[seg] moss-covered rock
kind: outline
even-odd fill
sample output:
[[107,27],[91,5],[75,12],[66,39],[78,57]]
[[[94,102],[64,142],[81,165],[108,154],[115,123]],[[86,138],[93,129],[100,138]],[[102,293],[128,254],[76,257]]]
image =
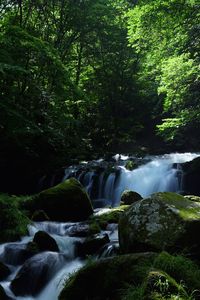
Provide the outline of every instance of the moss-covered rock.
[[[117,256],[115,257],[91,262],[69,278],[58,300],[73,300],[77,299],[84,300],[131,300],[170,300],[175,299],[180,300],[199,299],[200,281],[200,267],[189,259],[179,255],[171,255],[165,251],[159,254],[153,253],[141,253]],[[190,298],[191,293],[194,297]]]
[[123,255],[105,259],[91,263],[85,267],[80,270],[67,281],[65,286],[58,300],[68,300],[66,299],[75,300],[89,300],[106,300],[121,299],[122,289],[126,289],[128,284],[132,284],[136,285],[142,282],[147,273],[147,271],[152,264],[156,254],[150,253],[139,253],[141,254]]
[[38,231],[35,235],[33,241],[37,246],[37,247],[39,250],[40,251],[46,251],[59,252],[59,249],[57,244],[55,240],[47,233],[43,231]]
[[190,248],[193,254],[199,255],[200,241],[196,233],[200,231],[200,203],[189,200],[180,195],[173,193],[166,192],[164,193],[158,193],[154,194],[149,198],[141,200],[131,205],[129,209],[125,211],[120,220],[119,225],[119,239],[121,251],[125,253],[145,251],[158,251],[166,249],[170,251],[182,251],[185,247],[189,252]]
[[121,196],[121,200],[122,204],[126,205],[130,205],[137,201],[142,199],[141,195],[134,191],[129,190],[125,190],[122,194]]
[[71,178],[53,187],[43,191],[37,195],[30,201],[25,204],[27,209],[29,209],[32,213],[37,210],[43,210],[52,221],[81,221],[87,219],[93,212],[91,202],[86,192],[80,183],[74,178]]
[[99,212],[99,213],[93,215],[89,218],[89,222],[91,230],[92,232],[92,229],[96,229],[97,231],[92,233],[96,233],[100,232],[101,228],[103,230],[105,230],[108,224],[114,223],[118,224],[120,217],[123,213],[123,212],[129,208],[129,205],[121,205],[120,207],[110,208],[107,209]]
[[31,222],[25,214],[20,208],[19,198],[12,196],[12,197],[5,194],[0,194],[0,229],[1,227],[0,234],[0,243],[19,240],[21,236],[22,236],[26,235],[28,231],[27,230],[27,225]]
[[1,262],[0,263],[0,281],[4,280],[5,278],[9,276],[10,272],[11,273],[9,268],[7,267],[9,266],[7,266]]

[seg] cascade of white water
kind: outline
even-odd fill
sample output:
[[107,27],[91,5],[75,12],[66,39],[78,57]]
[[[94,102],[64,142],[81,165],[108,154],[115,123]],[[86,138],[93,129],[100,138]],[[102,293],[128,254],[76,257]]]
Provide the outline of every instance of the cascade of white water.
[[182,172],[179,166],[173,164],[178,164],[190,161],[200,154],[184,153],[182,154],[176,153],[174,154],[169,154],[161,156],[155,157],[150,157],[151,161],[147,163],[132,171],[127,170],[125,167],[121,167],[121,172],[119,181],[117,186],[112,197],[115,199],[115,203],[119,205],[120,198],[123,191],[127,189],[136,191],[144,197],[146,197],[156,192],[162,192],[166,191],[175,192],[179,192],[182,188]]

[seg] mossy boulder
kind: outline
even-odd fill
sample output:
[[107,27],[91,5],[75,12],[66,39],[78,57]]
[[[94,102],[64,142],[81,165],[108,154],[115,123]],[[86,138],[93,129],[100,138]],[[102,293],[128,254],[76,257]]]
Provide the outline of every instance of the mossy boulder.
[[184,172],[183,189],[186,194],[189,194],[196,195],[200,196],[200,157],[198,157],[189,162],[182,164],[182,168]]
[[73,300],[77,299],[82,300],[129,300],[165,300],[173,299],[186,300],[191,299],[189,295],[194,295],[194,299],[199,299],[200,281],[200,267],[189,259],[179,255],[172,255],[166,252],[162,252],[158,254],[149,252],[147,253],[139,253],[123,255],[108,258],[93,262],[89,261],[87,265],[74,274],[67,280],[64,288],[59,297],[59,300]]
[[134,191],[128,190],[126,190],[122,193],[121,198],[121,203],[125,205],[130,205],[137,201],[142,199],[141,195]]
[[113,208],[109,208],[104,211],[103,209],[101,212],[101,210],[97,213],[93,215],[89,218],[89,222],[91,230],[94,229],[98,230],[96,233],[102,229],[103,230],[105,230],[108,224],[114,223],[118,224],[120,217],[123,213],[123,212],[129,208],[129,205],[121,205],[121,206]]
[[11,273],[9,268],[4,263],[0,262],[0,281],[4,280],[4,279],[10,275],[10,273]]
[[47,233],[43,231],[38,231],[35,235],[33,241],[34,244],[36,244],[39,251],[46,251],[59,252],[59,249],[57,244],[55,240]]
[[59,297],[59,300],[68,300],[66,299],[75,300],[88,300],[86,299],[95,300],[95,299],[102,300],[114,300],[121,299],[121,295],[122,289],[126,289],[128,284],[132,284],[136,285],[142,282],[143,279],[146,274],[147,270],[152,264],[155,257],[155,253],[142,253],[138,254],[125,255],[108,258],[93,262],[87,265],[81,269],[75,274],[70,277],[65,286]]
[[1,227],[0,234],[0,243],[7,242],[15,241],[20,239],[20,237],[25,235],[28,233],[27,229],[27,225],[31,222],[25,214],[20,208],[20,202],[18,197],[12,196],[12,197],[5,194],[0,194],[0,229]]
[[30,201],[26,203],[26,208],[33,212],[39,210],[43,210],[52,221],[80,221],[85,220],[93,213],[93,209],[88,195],[81,184],[74,178],[71,178],[53,187],[43,191],[37,195]]
[[120,248],[123,253],[146,251],[154,251],[167,250],[172,252],[177,251],[181,251],[186,248],[189,251],[195,255],[199,256],[200,240],[197,234],[200,230],[200,203],[187,199],[180,195],[173,193],[166,192],[162,193],[158,193],[154,194],[149,198],[141,200],[131,205],[129,209],[125,211],[120,220],[119,225],[119,238]]

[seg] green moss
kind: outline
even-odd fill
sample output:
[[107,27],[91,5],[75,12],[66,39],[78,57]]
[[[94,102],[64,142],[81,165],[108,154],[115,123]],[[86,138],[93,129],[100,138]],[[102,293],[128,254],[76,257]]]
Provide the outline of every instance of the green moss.
[[81,221],[85,220],[93,213],[93,209],[88,195],[81,184],[74,178],[71,178],[53,187],[43,191],[34,197],[31,201],[27,202],[27,207],[32,213],[37,210],[43,210],[52,221]]
[[58,300],[89,300],[114,300],[187,300],[191,300],[195,299],[195,290],[200,290],[200,269],[194,262],[182,256],[174,256],[162,251],[160,254],[146,253],[119,256],[90,263],[74,274],[70,278],[66,283],[65,287]]
[[130,160],[126,162],[125,167],[126,169],[131,171],[137,168],[137,164],[133,161]]
[[158,268],[164,271],[172,277],[179,283],[183,284],[187,287],[188,291],[192,292],[194,290],[200,290],[200,270],[198,266],[193,262],[191,260],[180,255],[173,256],[166,252],[163,252],[155,259],[154,264],[154,268]]
[[119,221],[119,219],[122,214],[125,210],[129,208],[129,205],[122,205],[122,206],[114,208],[108,209],[110,210],[105,212],[100,215],[92,215],[89,219],[90,226],[91,228],[95,227],[101,230],[101,229],[104,230],[108,224],[112,223],[116,223],[116,225]]
[[1,243],[5,242],[18,240],[21,236],[23,236],[27,234],[27,225],[31,222],[27,216],[25,214],[20,208],[20,203],[23,199],[24,202],[24,197],[22,198],[13,196],[9,196],[5,194],[0,194],[0,229],[1,227],[0,236],[0,241]]
[[66,299],[75,300],[84,300],[88,299],[92,300],[96,299],[101,300],[109,299],[107,300],[120,299],[122,298],[123,290],[127,289],[127,285],[137,285],[141,283],[148,270],[152,264],[156,254],[150,253],[139,253],[141,254],[126,255],[105,259],[92,263],[85,267],[84,267],[75,274],[67,281],[64,289],[61,293],[59,300],[68,300]]

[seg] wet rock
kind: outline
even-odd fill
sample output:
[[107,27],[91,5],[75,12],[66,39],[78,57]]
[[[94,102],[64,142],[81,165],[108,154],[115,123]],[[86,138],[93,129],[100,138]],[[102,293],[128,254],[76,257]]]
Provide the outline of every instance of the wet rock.
[[109,243],[109,238],[107,234],[98,234],[93,236],[92,236],[88,238],[82,243],[78,243],[77,246],[77,255],[81,257],[86,257],[87,255],[91,255],[97,253],[97,251],[101,249],[101,247],[108,243]]
[[16,276],[11,283],[11,288],[15,295],[18,296],[32,295],[34,296],[38,294],[50,280],[54,277],[56,272],[61,268],[64,262],[63,256],[62,256],[57,253],[50,252],[46,252],[45,255],[42,253],[38,254],[27,260],[19,271]]
[[35,235],[33,241],[37,246],[40,252],[41,251],[48,251],[59,252],[59,249],[57,244],[55,240],[47,233],[43,231],[38,231]]
[[90,233],[90,228],[89,224],[83,223],[78,223],[76,224],[75,224],[69,227],[69,228],[66,233],[68,233],[66,234],[72,237],[85,237],[89,235]]
[[8,264],[15,265],[20,265],[35,254],[36,253],[29,249],[27,249],[27,244],[19,244],[15,243],[13,244],[9,244],[5,246],[4,252],[2,256],[3,261]]
[[11,273],[9,268],[7,267],[9,266],[7,266],[1,262],[0,263],[0,281],[1,281],[7,278],[10,274]]
[[82,221],[87,219],[93,212],[91,202],[87,194],[81,184],[74,178],[71,178],[53,187],[43,191],[34,197],[32,201],[27,202],[27,208],[33,212],[39,210],[43,210],[52,221]]
[[159,193],[153,194],[150,198],[141,200],[131,205],[129,209],[125,211],[120,220],[119,225],[119,240],[121,251],[126,253],[155,250],[153,251],[167,250],[172,252],[177,251],[181,251],[185,248],[190,249],[191,254],[195,256],[199,256],[200,242],[198,235],[196,233],[200,231],[200,203],[198,202],[191,201],[178,194],[164,192],[166,193]]
[[122,193],[121,198],[121,202],[126,205],[130,205],[137,201],[142,199],[141,195],[134,191],[128,190],[126,190]]

